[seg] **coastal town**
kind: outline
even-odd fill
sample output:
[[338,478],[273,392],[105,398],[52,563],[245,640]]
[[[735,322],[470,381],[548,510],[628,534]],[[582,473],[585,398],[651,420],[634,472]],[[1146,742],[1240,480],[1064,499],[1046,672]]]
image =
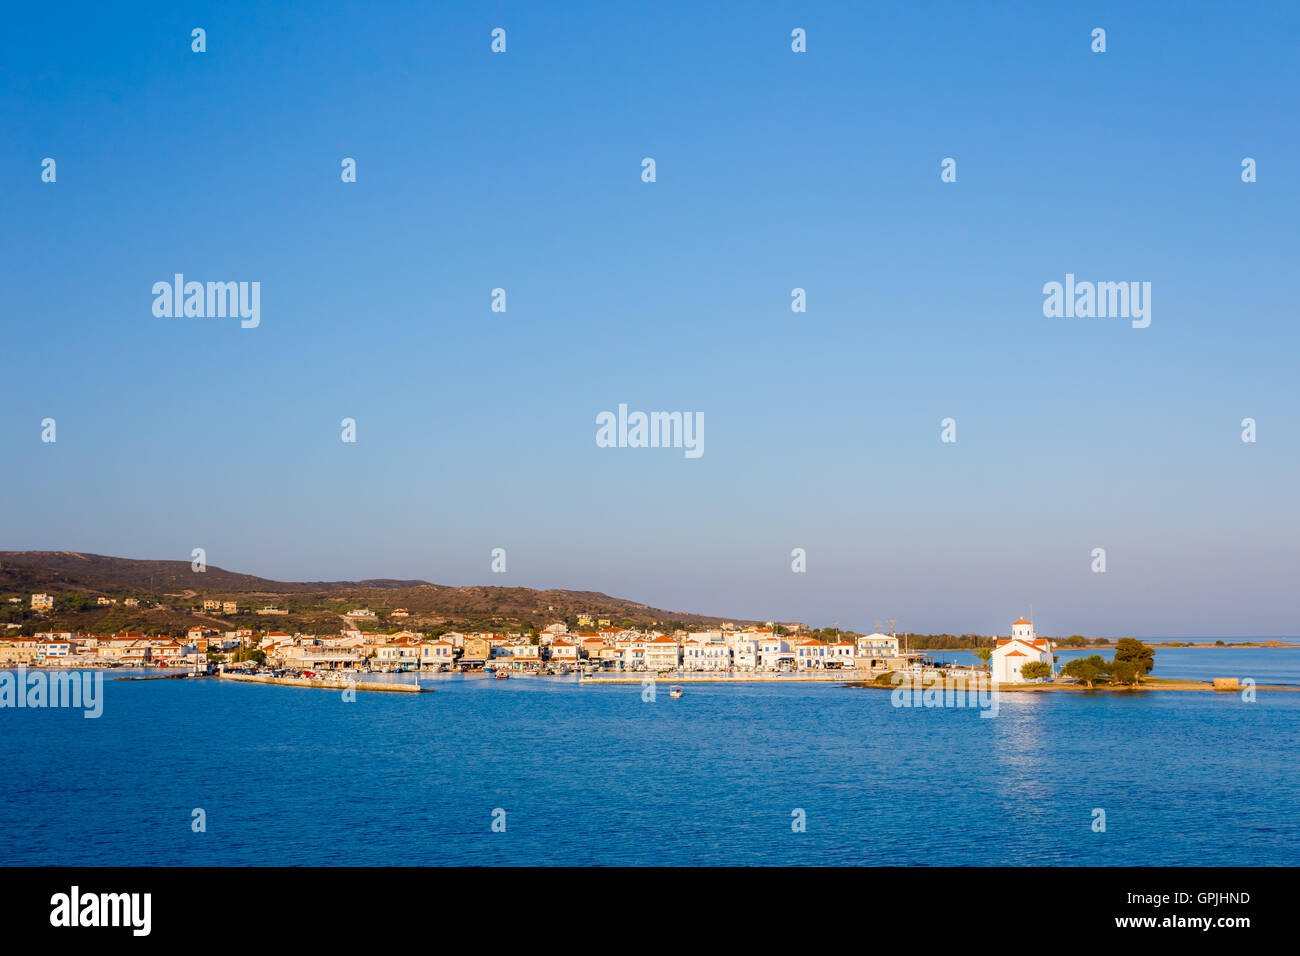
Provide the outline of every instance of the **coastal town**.
[[[126,631],[106,636],[64,631],[41,631],[25,636],[0,636],[0,664],[26,663],[31,666],[102,666],[203,667],[209,664],[259,664],[313,672],[349,670],[391,671],[453,671],[498,670],[507,672],[568,673],[575,671],[756,671],[779,672],[889,668],[904,662],[897,637],[885,634],[847,635],[840,641],[826,641],[804,634],[805,626],[770,623],[764,627],[724,624],[714,629],[665,631],[614,626],[610,620],[579,615],[576,630],[559,621],[531,633],[443,631],[435,636],[412,630],[371,630],[379,614],[363,607],[345,612],[337,633],[321,635],[245,628],[224,631],[209,625],[196,625],[179,635],[163,636]],[[237,613],[235,601],[205,600],[201,610],[212,613]],[[52,607],[50,594],[32,594],[31,607],[36,610]],[[410,617],[406,609],[398,608],[385,614],[391,623]],[[276,608],[262,608],[260,614],[274,613]]]
[[[173,667],[197,671],[274,669],[309,676],[348,672],[491,672],[497,674],[617,674],[790,675],[858,677],[924,669],[933,664],[931,654],[908,650],[895,633],[835,634],[830,641],[814,635],[805,625],[767,622],[766,626],[726,624],[704,629],[670,631],[613,625],[610,620],[579,614],[576,629],[560,621],[531,632],[444,631],[435,635],[405,629],[373,630],[378,613],[364,606],[343,612],[337,633],[309,634],[241,627],[230,631],[199,624],[178,635],[152,635],[128,631],[105,635],[48,630],[27,635],[0,636],[0,664],[54,667]],[[1007,684],[1033,679],[1020,674],[1024,664],[1052,664],[1053,642],[1036,636],[1031,622],[1022,618],[1012,624],[1010,637],[999,638],[988,659],[994,681]],[[206,599],[194,610],[214,614],[239,612],[237,601]],[[38,611],[53,606],[49,594],[32,594],[31,607]],[[398,607],[385,615],[390,623],[411,616]],[[275,613],[269,606],[258,613]]]

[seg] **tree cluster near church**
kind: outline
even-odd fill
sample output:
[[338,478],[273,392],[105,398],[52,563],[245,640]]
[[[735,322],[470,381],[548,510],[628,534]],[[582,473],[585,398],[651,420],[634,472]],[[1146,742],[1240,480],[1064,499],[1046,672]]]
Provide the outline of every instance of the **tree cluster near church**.
[[1112,684],[1138,686],[1142,678],[1152,670],[1154,665],[1154,650],[1137,639],[1123,638],[1118,643],[1113,660],[1107,661],[1098,654],[1069,661],[1062,669],[1062,675],[1082,680],[1090,690],[1098,679],[1109,675]]
[[1131,661],[1114,660],[1109,667],[1112,684],[1122,684],[1135,686],[1139,683],[1142,673],[1138,665]]
[[1123,638],[1117,642],[1114,663],[1131,663],[1138,671],[1138,677],[1151,672],[1154,666],[1154,650],[1137,639]]
[[1095,681],[1108,672],[1109,666],[1108,662],[1099,655],[1092,655],[1085,658],[1079,658],[1069,661],[1062,669],[1062,673],[1066,676],[1073,677],[1083,681],[1089,689],[1093,688]]
[[1033,661],[1023,664],[1020,668],[1020,675],[1027,680],[1037,680],[1043,678],[1049,677],[1051,673],[1051,665],[1043,661]]

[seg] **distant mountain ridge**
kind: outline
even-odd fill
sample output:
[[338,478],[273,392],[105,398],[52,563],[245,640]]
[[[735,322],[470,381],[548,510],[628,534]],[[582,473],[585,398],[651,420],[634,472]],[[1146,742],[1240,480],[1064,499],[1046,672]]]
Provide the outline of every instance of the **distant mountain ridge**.
[[207,565],[203,579],[193,570],[190,562],[170,560],[139,560],[68,551],[0,551],[0,584],[5,582],[5,574],[12,571],[43,573],[53,580],[100,590],[107,588],[126,589],[152,588],[156,590],[224,590],[233,592],[286,593],[316,592],[374,587],[405,587],[432,586],[428,581],[383,579],[349,582],[282,582]]
[[94,596],[146,598],[162,602],[191,599],[198,595],[237,600],[240,595],[255,596],[257,603],[274,603],[278,595],[300,602],[352,602],[402,609],[448,619],[492,618],[527,623],[548,623],[583,613],[639,622],[674,621],[686,624],[749,623],[746,619],[717,617],[659,609],[599,592],[488,586],[447,587],[422,580],[370,579],[358,581],[282,582],[207,565],[205,572],[195,572],[188,561],[131,559],[69,551],[0,551],[0,591],[6,595],[44,592],[56,595],[72,592]]

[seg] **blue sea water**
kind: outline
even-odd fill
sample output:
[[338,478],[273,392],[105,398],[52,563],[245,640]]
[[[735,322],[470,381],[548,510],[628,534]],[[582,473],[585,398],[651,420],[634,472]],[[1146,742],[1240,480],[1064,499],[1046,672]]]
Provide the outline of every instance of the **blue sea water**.
[[[1261,692],[1252,704],[1233,694],[1159,692],[1131,695],[1003,694],[996,719],[969,709],[894,708],[890,693],[822,684],[686,685],[684,698],[644,701],[638,685],[580,686],[570,678],[425,678],[438,692],[421,695],[359,693],[348,703],[339,692],[204,680],[123,681],[106,679],[103,717],[91,720],[72,710],[0,710],[0,865],[513,865],[517,864],[744,865],[1294,865],[1300,862],[1300,693]],[[1167,650],[1156,653],[1158,676],[1255,676],[1260,683],[1300,680],[1300,650]],[[206,833],[190,827],[196,807],[206,813]],[[505,832],[491,829],[496,810],[505,810]],[[1106,832],[1093,830],[1096,808],[1105,811]],[[796,809],[805,814],[806,832],[791,829]]]

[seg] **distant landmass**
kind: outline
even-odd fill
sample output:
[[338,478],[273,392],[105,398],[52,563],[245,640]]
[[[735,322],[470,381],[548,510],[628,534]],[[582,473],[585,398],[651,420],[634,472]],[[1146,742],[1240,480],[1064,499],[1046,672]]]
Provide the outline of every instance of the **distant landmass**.
[[[273,625],[284,630],[338,631],[342,613],[364,607],[375,611],[384,628],[454,626],[490,629],[535,627],[588,615],[617,624],[643,626],[674,624],[692,626],[751,621],[660,609],[593,591],[541,590],[519,587],[450,587],[419,580],[371,579],[357,581],[281,582],[210,566],[197,573],[186,560],[140,560],[69,551],[0,551],[0,597],[4,620],[19,622],[13,613],[20,608],[26,618],[32,593],[46,593],[55,598],[55,607],[41,616],[41,629],[177,631],[205,620],[224,621],[228,627]],[[195,612],[205,600],[235,601],[238,612],[211,616]],[[270,616],[257,613],[266,606],[289,612],[286,616]],[[118,602],[102,607],[96,600],[103,597]],[[142,602],[140,607],[124,606],[126,598]],[[398,608],[410,616],[389,617]],[[22,599],[18,606],[8,601],[14,596]],[[374,622],[362,626],[375,630]]]

